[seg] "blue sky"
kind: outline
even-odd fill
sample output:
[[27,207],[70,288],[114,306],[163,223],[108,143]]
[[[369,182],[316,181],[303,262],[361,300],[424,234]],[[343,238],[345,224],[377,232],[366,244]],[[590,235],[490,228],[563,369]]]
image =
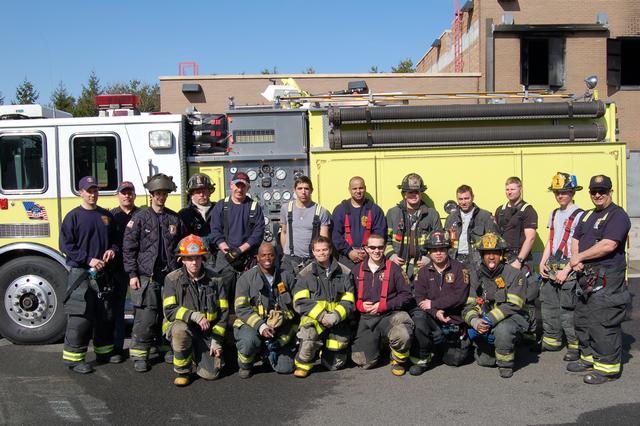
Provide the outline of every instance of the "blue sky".
[[417,62],[440,33],[450,26],[453,15],[453,0],[393,1],[334,1],[178,1],[63,1],[3,1],[0,30],[0,89],[7,105],[15,96],[15,88],[27,77],[40,93],[39,103],[49,103],[50,94],[61,80],[75,97],[79,95],[91,71],[95,70],[102,85],[134,79],[157,84],[159,76],[178,75],[178,62],[197,61],[201,74],[257,74],[263,69],[276,67],[281,73],[299,73],[311,66],[319,73],[367,72],[373,64],[385,72],[405,57]]

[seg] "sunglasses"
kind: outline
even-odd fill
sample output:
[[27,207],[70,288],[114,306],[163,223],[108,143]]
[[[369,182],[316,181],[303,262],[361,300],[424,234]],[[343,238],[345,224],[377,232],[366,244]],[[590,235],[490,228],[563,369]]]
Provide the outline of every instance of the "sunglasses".
[[376,246],[369,245],[367,246],[370,250],[374,251],[375,250],[384,250],[385,246],[384,245]]
[[603,195],[607,195],[609,192],[609,190],[605,189],[594,189],[589,191],[590,195],[594,196],[598,194]]

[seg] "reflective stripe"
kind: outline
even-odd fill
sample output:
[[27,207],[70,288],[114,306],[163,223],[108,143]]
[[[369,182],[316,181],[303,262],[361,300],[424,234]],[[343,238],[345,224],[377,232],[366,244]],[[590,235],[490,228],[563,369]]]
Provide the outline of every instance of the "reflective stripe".
[[177,299],[175,295],[174,295],[164,298],[163,303],[163,307],[165,307],[178,304],[177,303]]
[[217,303],[220,308],[225,309],[225,308],[228,309],[229,307],[229,303],[227,299],[219,299]]
[[237,353],[238,361],[243,364],[248,364],[252,363],[254,359],[254,355],[246,356],[239,351]]
[[72,352],[64,350],[63,351],[63,360],[67,361],[76,362],[80,362],[84,361],[86,354],[86,352]]
[[355,297],[353,293],[351,292],[347,292],[343,293],[340,299],[342,301],[348,301],[352,303],[355,303]]
[[94,352],[97,354],[102,355],[107,354],[113,351],[114,350],[114,346],[112,343],[111,345],[99,346],[94,346]]
[[514,360],[514,352],[509,353],[505,354],[502,354],[496,351],[495,354],[496,361],[497,360],[502,361],[509,362]]
[[562,345],[562,341],[561,340],[546,336],[543,336],[542,340],[543,342],[544,343],[550,346],[556,347],[560,347]]
[[184,316],[188,311],[188,309],[184,307],[180,306],[182,307],[179,307],[176,313],[176,318],[177,320],[186,321],[184,320]]
[[498,322],[504,319],[505,316],[504,315],[502,311],[498,308],[495,308],[491,310],[488,315],[493,315],[497,322]]
[[471,305],[475,304],[476,300],[476,298],[474,297],[468,297],[466,301],[467,306],[468,305],[471,304]]
[[348,342],[343,342],[333,339],[326,339],[325,343],[325,347],[330,350],[336,351],[344,349],[348,346]]
[[236,307],[246,306],[249,305],[249,299],[248,297],[240,296],[242,297],[237,297],[234,302]]
[[282,346],[286,346],[290,341],[293,336],[297,331],[298,328],[297,325],[293,325],[290,330],[288,334],[284,334],[278,337],[278,341],[281,347]]
[[602,372],[608,374],[616,374],[620,372],[620,363],[614,364],[606,364],[596,361],[593,363],[594,370]]
[[409,351],[401,352],[399,352],[395,350],[392,348],[390,348],[392,357],[400,361],[402,361],[406,360],[409,356]]
[[470,320],[474,318],[479,316],[479,314],[475,308],[470,310],[465,313],[464,318],[465,322],[470,323]]
[[334,310],[336,312],[340,315],[341,320],[345,320],[347,315],[346,309],[342,305],[338,305]]
[[574,341],[576,342],[568,342],[567,347],[569,349],[573,350],[577,350],[579,348],[579,344],[578,341]]
[[169,326],[174,322],[172,321],[168,321],[166,318],[162,320],[162,334],[164,334],[169,330]]
[[299,291],[294,295],[293,301],[294,303],[298,300],[304,298],[310,298],[310,292],[308,289],[304,289]]
[[385,256],[389,255],[390,253],[394,251],[393,246],[391,245],[387,245],[384,252]]
[[144,349],[138,349],[130,348],[129,351],[131,357],[142,358],[147,358],[148,356],[148,350]]
[[326,306],[326,302],[322,301],[318,301],[312,309],[307,315],[308,316],[314,319],[317,319],[318,315],[323,311],[324,311]]
[[184,359],[178,359],[179,353],[175,352],[177,353],[174,353],[173,361],[173,365],[176,367],[186,367],[191,365],[192,361],[192,355],[190,354]]
[[425,366],[431,363],[432,358],[433,354],[429,354],[427,357],[423,358],[414,357],[410,357],[411,364]]
[[240,318],[236,318],[233,324],[234,327],[239,328],[243,325],[244,325],[244,323]]
[[212,332],[222,337],[224,337],[226,330],[226,328],[220,325],[216,325],[212,327]]
[[507,293],[507,301],[515,305],[519,308],[522,308],[524,305],[524,300],[520,297],[512,293]]
[[592,355],[588,355],[586,356],[582,354],[580,356],[581,360],[590,365],[593,364],[593,357]]
[[247,320],[247,325],[248,325],[253,328],[254,328],[257,323],[261,320],[261,317],[258,315],[254,313],[252,314],[251,314]]
[[209,322],[214,321],[217,317],[218,316],[217,312],[213,312],[215,313],[206,313],[206,318]]
[[299,361],[296,357],[295,361],[295,365],[296,367],[306,371],[310,371],[313,367],[313,363],[305,363],[301,361]]
[[300,322],[300,326],[301,328],[306,325],[308,324],[312,324],[318,333],[319,334],[321,334],[324,330],[324,328],[320,325],[318,321],[314,319],[307,316],[303,316]]

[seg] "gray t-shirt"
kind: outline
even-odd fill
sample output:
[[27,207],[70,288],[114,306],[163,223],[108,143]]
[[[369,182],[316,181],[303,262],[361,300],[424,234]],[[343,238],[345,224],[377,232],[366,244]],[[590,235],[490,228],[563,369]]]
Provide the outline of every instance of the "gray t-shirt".
[[469,252],[468,235],[467,237],[468,230],[470,223],[475,207],[467,213],[460,211],[460,214],[462,222],[462,229],[460,233],[459,240],[458,253],[463,254],[468,254]]
[[[312,202],[307,208],[301,208],[297,207],[295,201],[291,201],[293,204],[293,216],[292,229],[289,229],[288,218],[288,209],[289,203],[282,204],[280,215],[281,224],[287,225],[287,236],[285,241],[284,252],[285,255],[290,255],[289,240],[289,233],[293,232],[293,237],[294,255],[301,257],[309,257],[309,246],[311,241],[313,229],[313,220],[316,208],[316,203]],[[324,208],[321,207],[319,216],[320,226],[330,226],[331,221],[329,212]]]
[[[556,252],[562,240],[565,230],[567,220],[578,207],[578,206],[574,204],[569,206],[566,210],[557,210],[554,220],[554,238],[552,244],[552,254]],[[567,243],[567,249],[568,257],[571,258],[571,239],[583,213],[583,212],[577,214],[572,224],[570,234]],[[553,212],[549,215],[548,228],[550,228],[553,215]]]

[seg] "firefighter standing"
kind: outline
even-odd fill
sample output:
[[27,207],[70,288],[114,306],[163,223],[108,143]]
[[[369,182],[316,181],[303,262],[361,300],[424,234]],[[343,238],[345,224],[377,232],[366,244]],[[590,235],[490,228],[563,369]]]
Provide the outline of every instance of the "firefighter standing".
[[475,355],[477,363],[482,366],[498,366],[500,377],[505,378],[512,378],[515,355],[515,346],[518,335],[527,329],[528,323],[526,316],[525,302],[527,283],[524,272],[505,263],[504,256],[508,246],[500,236],[488,232],[480,239],[478,248],[482,257],[482,262],[471,275],[470,294],[463,312],[464,321],[471,327],[468,332],[476,348]]
[[259,247],[257,257],[257,266],[247,271],[238,278],[235,298],[236,320],[234,324],[234,333],[236,341],[239,370],[239,377],[249,379],[256,355],[264,350],[267,360],[275,371],[282,374],[290,374],[294,369],[295,334],[297,329],[297,316],[293,308],[292,292],[294,283],[294,276],[287,272],[281,272],[275,267],[276,257],[275,249],[272,244],[264,242]]
[[222,283],[225,287],[226,294],[235,295],[235,287],[238,275],[248,269],[259,246],[263,240],[265,227],[263,211],[259,203],[247,195],[250,188],[250,180],[246,173],[239,171],[234,174],[230,183],[231,195],[216,203],[210,217],[211,235],[210,240],[219,250],[216,257],[215,271],[222,276]]
[[479,263],[481,259],[477,250],[475,249],[474,244],[481,236],[488,232],[496,233],[498,231],[497,226],[490,212],[480,208],[474,203],[474,194],[472,188],[467,185],[461,185],[456,191],[457,208],[449,214],[445,222],[444,229],[449,232],[452,246],[449,252],[450,257],[463,263],[469,266]]
[[343,368],[347,360],[347,353],[351,332],[348,320],[354,310],[354,289],[349,269],[332,258],[331,240],[322,235],[313,239],[311,243],[314,260],[299,272],[294,289],[294,309],[302,316],[297,336],[300,342],[295,361],[295,376],[301,378],[307,377],[316,359],[317,352],[324,347],[322,351],[321,362],[327,369],[334,370]]
[[388,235],[385,256],[393,262],[404,269],[409,279],[413,280],[415,272],[428,261],[427,257],[422,255],[424,245],[429,232],[442,229],[439,213],[424,203],[421,198],[421,194],[427,189],[420,175],[411,172],[403,178],[402,183],[398,187],[401,191],[403,199],[397,206],[391,208],[386,214]]
[[570,265],[577,272],[581,295],[578,300],[575,312],[575,327],[580,347],[580,360],[567,364],[567,370],[574,372],[594,370],[584,376],[584,382],[590,384],[599,384],[619,378],[621,374],[622,350],[621,324],[624,319],[627,305],[631,300],[625,280],[626,264],[625,247],[631,224],[628,214],[619,206],[612,202],[612,182],[608,176],[596,175],[591,178],[589,187],[591,199],[595,207],[584,214],[579,223],[574,235]]
[[207,247],[209,253],[206,258],[206,263],[212,268],[214,267],[216,246],[207,241],[211,233],[210,222],[211,215],[214,204],[210,200],[211,195],[215,190],[215,186],[207,175],[200,173],[195,173],[189,179],[187,185],[189,199],[188,205],[179,211],[178,213],[185,227],[185,233],[200,236]]
[[405,375],[413,333],[413,323],[407,311],[412,307],[413,301],[410,284],[406,275],[399,266],[384,257],[385,241],[384,237],[378,234],[371,234],[366,243],[365,249],[368,257],[353,268],[351,277],[357,292],[356,308],[360,313],[357,331],[352,348],[352,360],[359,366],[365,369],[371,368],[379,362],[381,341],[388,341],[391,353],[391,373],[397,376]]
[[[166,274],[180,267],[174,254],[182,235],[183,229],[179,216],[164,205],[169,193],[175,191],[176,187],[171,177],[160,173],[150,177],[144,185],[151,195],[151,207],[140,210],[127,224],[124,236],[123,253],[125,270],[130,277],[131,299],[134,309],[134,319],[131,342],[129,351],[136,371],[141,372],[149,371],[148,359],[151,346],[161,338],[162,302],[162,287]],[[165,361],[171,362],[170,351],[165,357]]]
[[[115,288],[113,313],[115,325],[114,339],[115,351],[119,353],[123,353],[125,330],[124,312],[127,290],[129,287],[129,277],[124,268],[122,256],[122,250],[116,256],[113,262],[112,269],[115,280]],[[126,226],[139,209],[135,204],[136,195],[133,183],[124,180],[117,188],[117,197],[120,205],[110,211],[114,219],[114,223],[116,230],[116,236],[118,245],[122,247]]]
[[371,200],[366,197],[366,186],[363,177],[355,176],[350,179],[349,184],[350,199],[345,200],[335,207],[332,216],[332,242],[339,255],[339,261],[347,267],[352,268],[364,260],[366,256],[364,247],[370,234],[386,235],[386,218],[381,208]]
[[566,339],[567,351],[564,357],[564,361],[577,361],[579,357],[578,340],[576,336],[574,325],[574,313],[576,302],[576,277],[570,266],[572,236],[583,212],[573,201],[575,192],[583,189],[577,183],[576,177],[565,173],[558,172],[552,179],[552,183],[548,190],[552,191],[559,206],[550,215],[549,223],[550,235],[543,252],[539,267],[542,283],[540,291],[541,309],[543,325],[542,350],[557,351],[561,349],[563,344],[563,334]]
[[452,247],[448,231],[432,231],[427,238],[426,249],[431,262],[420,268],[414,281],[414,296],[418,306],[411,312],[415,327],[411,358],[410,375],[421,375],[428,369],[435,355],[442,358],[444,363],[451,366],[460,366],[471,354],[471,344],[465,332],[466,327],[462,318],[462,311],[469,295],[470,271],[466,265],[449,257],[448,250]]
[[180,241],[176,255],[181,258],[183,266],[167,275],[163,286],[163,310],[167,325],[166,335],[172,346],[174,371],[178,374],[173,383],[178,386],[185,386],[189,384],[192,364],[196,364],[196,374],[206,380],[213,380],[218,378],[224,365],[222,357],[222,344],[226,328],[229,304],[223,287],[219,283],[220,278],[203,266],[204,257],[208,252],[199,236],[189,235]]
[[70,211],[64,218],[60,232],[60,248],[66,257],[66,262],[70,269],[64,307],[68,317],[63,350],[63,359],[67,367],[75,372],[83,374],[90,373],[94,370],[85,360],[89,340],[93,339],[97,362],[122,363],[122,356],[114,351],[113,294],[112,276],[109,267],[119,249],[116,238],[112,214],[97,205],[99,193],[96,179],[90,176],[86,176],[80,179],[78,187],[82,201],[81,205]]
[[280,224],[281,228],[280,241],[284,255],[281,262],[281,269],[296,274],[303,268],[310,263],[312,258],[311,241],[319,235],[330,239],[330,215],[327,210],[312,200],[313,186],[309,177],[305,176],[295,178],[294,185],[295,199],[283,204],[280,213]]

